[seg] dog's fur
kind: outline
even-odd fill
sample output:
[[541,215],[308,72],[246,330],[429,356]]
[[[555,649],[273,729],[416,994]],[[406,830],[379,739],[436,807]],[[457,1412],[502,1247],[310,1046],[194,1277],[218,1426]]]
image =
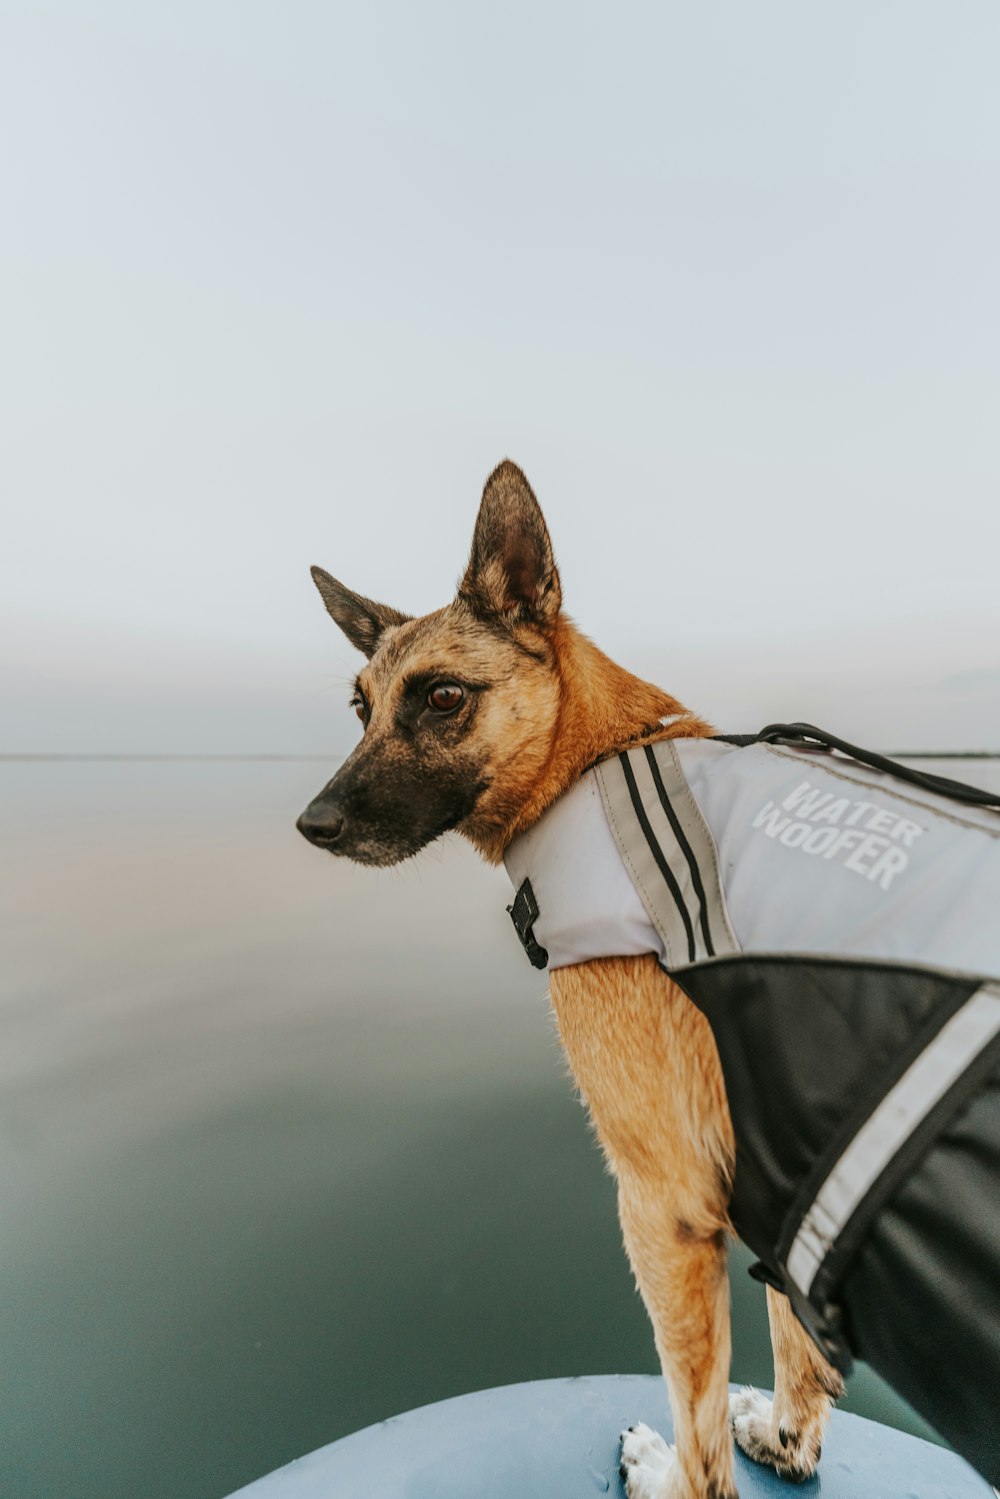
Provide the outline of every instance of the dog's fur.
[[[369,661],[357,679],[355,705],[366,726],[363,740],[298,821],[304,834],[319,845],[362,862],[392,865],[451,828],[463,833],[491,863],[594,762],[623,748],[673,737],[709,735],[712,728],[666,693],[610,662],[562,613],[559,578],[545,521],[524,475],[505,461],[486,483],[468,566],[452,605],[416,620],[353,593],[320,569],[312,571],[329,613]],[[726,1251],[734,1142],[720,1065],[708,1022],[650,956],[601,960],[553,971],[551,993],[562,1041],[617,1184],[624,1241],[653,1329],[675,1416],[675,1450],[643,1426],[622,1434],[622,1472],[630,1499],[736,1499],[730,1426],[744,1452],[794,1480],[814,1472],[831,1403],[843,1384],[795,1319],[784,1297],[767,1290],[775,1365],[775,1402],[747,1390],[726,1405],[730,1346]]]

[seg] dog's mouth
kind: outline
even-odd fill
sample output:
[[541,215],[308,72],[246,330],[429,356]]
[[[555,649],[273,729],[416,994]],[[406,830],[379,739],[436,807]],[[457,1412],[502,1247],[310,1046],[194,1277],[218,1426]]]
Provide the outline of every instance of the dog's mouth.
[[371,866],[390,866],[401,862],[419,852],[427,840],[418,840],[391,838],[357,832],[350,837],[325,831],[308,831],[303,827],[301,818],[297,825],[307,839],[318,848],[335,856],[347,858],[356,863]]
[[419,830],[396,827],[382,829],[374,825],[350,821],[342,812],[323,807],[321,803],[313,803],[299,817],[296,826],[306,839],[320,849],[364,865],[385,867],[400,863],[416,854],[427,845],[455,828],[467,815],[465,807],[454,809],[431,826]]
[[296,824],[303,836],[321,850],[368,865],[392,865],[405,860],[467,819],[490,782],[469,767],[448,767],[444,772],[415,774],[395,766],[390,773],[380,773],[377,765],[352,766],[346,776],[343,769],[306,807]]

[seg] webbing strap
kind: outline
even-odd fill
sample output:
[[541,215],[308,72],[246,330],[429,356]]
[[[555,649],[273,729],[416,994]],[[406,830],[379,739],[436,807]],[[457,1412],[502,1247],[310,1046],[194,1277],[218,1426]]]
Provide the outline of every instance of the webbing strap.
[[768,725],[755,735],[717,735],[716,739],[741,747],[757,743],[817,744],[829,749],[837,749],[859,762],[930,791],[967,804],[1000,809],[1000,792],[993,792],[908,766],[881,754],[860,748],[810,724],[797,722],[785,724],[779,723]]

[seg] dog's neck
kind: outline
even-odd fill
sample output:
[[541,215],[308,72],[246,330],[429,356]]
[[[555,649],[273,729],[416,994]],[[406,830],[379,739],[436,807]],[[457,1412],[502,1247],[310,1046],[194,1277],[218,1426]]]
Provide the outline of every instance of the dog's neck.
[[715,730],[668,693],[620,668],[567,619],[559,618],[550,637],[559,683],[559,707],[547,759],[511,821],[507,825],[469,828],[466,835],[489,862],[499,862],[511,840],[531,826],[593,764],[621,750],[669,738],[710,736]]

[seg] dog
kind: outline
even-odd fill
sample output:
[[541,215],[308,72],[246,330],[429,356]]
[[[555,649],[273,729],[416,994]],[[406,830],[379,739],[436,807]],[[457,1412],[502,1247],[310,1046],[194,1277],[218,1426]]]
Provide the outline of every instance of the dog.
[[[489,863],[497,863],[594,766],[624,752],[713,737],[713,727],[666,692],[614,664],[563,613],[560,579],[546,522],[523,472],[506,460],[488,478],[480,504],[469,560],[453,603],[417,619],[355,593],[318,567],[311,571],[327,611],[367,661],[356,680],[351,704],[365,728],[360,743],[297,821],[303,836],[322,849],[366,864],[388,866],[410,857],[450,829],[460,832]],[[733,1439],[750,1458],[797,1482],[815,1473],[831,1407],[844,1391],[843,1379],[774,1283],[766,1290],[775,1368],[773,1400],[751,1389],[729,1397],[730,1333],[726,1263],[737,1149],[722,1063],[709,1021],[651,952],[629,952],[553,968],[549,987],[562,1043],[617,1187],[621,1228],[631,1267],[651,1321],[674,1417],[674,1446],[643,1425],[621,1434],[621,1472],[629,1499],[735,1499]]]

